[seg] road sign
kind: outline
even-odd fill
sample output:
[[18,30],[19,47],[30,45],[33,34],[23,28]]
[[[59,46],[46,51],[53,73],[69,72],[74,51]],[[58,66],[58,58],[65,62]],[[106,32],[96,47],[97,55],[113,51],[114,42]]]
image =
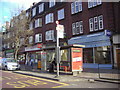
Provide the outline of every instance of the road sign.
[[64,38],[64,26],[59,24],[58,23],[56,29],[58,33],[58,38]]

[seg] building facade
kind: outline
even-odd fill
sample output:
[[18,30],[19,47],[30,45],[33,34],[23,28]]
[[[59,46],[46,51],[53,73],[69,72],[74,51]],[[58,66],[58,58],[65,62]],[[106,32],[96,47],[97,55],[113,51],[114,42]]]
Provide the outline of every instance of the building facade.
[[[39,61],[41,61],[44,68],[44,69],[48,68],[45,66],[48,66],[47,62],[51,62],[55,57],[55,49],[49,49],[56,46],[56,21],[59,21],[61,25],[64,25],[64,38],[60,40],[60,46],[75,44],[85,45],[85,48],[83,48],[83,61],[84,63],[95,64],[109,64],[117,67],[117,62],[115,54],[114,54],[116,49],[119,49],[119,42],[115,43],[116,38],[119,37],[119,34],[114,34],[114,32],[119,31],[120,31],[120,28],[118,24],[118,16],[120,5],[118,2],[114,3],[115,2],[102,2],[101,0],[95,1],[97,2],[92,2],[88,0],[88,2],[84,2],[77,0],[73,2],[61,2],[63,1],[57,2],[52,1],[35,3],[34,2],[33,6],[26,10],[26,16],[30,16],[28,15],[31,14],[31,22],[29,26],[30,29],[34,31],[34,35],[30,36],[29,38],[29,42],[31,46],[24,47],[24,51],[23,52],[25,53],[26,61],[29,63],[30,59],[34,59],[35,64]],[[65,49],[66,50],[61,50],[61,61],[65,62],[69,62],[68,54],[69,50]],[[49,50],[42,50],[42,48],[46,48]]]

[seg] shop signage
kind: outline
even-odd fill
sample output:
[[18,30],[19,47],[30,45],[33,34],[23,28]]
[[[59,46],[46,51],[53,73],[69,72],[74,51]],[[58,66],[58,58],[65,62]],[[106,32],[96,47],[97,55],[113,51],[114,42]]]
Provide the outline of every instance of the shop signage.
[[82,58],[83,58],[82,52],[82,48],[72,48],[72,53],[71,51],[72,55],[72,71],[82,71],[83,69],[83,62]]
[[[104,46],[110,46],[111,44],[110,39],[110,35],[111,35],[109,31],[104,31],[105,32],[101,32],[93,34],[85,35],[72,38],[69,40],[68,39],[68,44],[71,45],[72,44],[85,45],[85,48],[97,47]],[[106,36],[105,33],[106,32]]]
[[109,30],[105,30],[105,35],[110,37],[111,35],[112,37],[112,32]]
[[37,48],[42,48],[42,44],[37,44]]
[[10,50],[6,50],[6,53],[13,53],[15,51],[12,49]]
[[37,47],[37,45],[29,47],[27,47],[25,49],[25,51],[32,51],[39,50],[41,49]]

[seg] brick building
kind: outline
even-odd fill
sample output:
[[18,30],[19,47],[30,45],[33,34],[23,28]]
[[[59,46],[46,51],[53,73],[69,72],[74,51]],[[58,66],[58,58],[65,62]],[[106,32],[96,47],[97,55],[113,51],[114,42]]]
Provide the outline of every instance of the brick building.
[[[30,37],[29,38],[29,43],[32,45],[28,47],[25,47],[23,54],[26,54],[26,61],[29,61],[32,57],[35,61],[36,64],[39,59],[43,64],[44,69],[46,69],[47,64],[52,61],[55,57],[55,49],[50,49],[51,47],[55,47],[56,43],[56,23],[57,19],[60,23],[60,24],[64,25],[64,33],[65,37],[62,39],[60,39],[60,46],[65,45],[76,44],[85,45],[85,47],[83,50],[83,56],[84,54],[83,60],[84,64],[86,64],[91,67],[91,66],[95,66],[95,68],[98,63],[101,64],[108,64],[112,66],[116,66],[117,64],[116,56],[114,56],[115,48],[115,46],[113,49],[113,43],[114,45],[112,38],[113,35],[119,35],[113,32],[120,31],[120,28],[118,24],[119,20],[117,19],[119,15],[118,15],[120,7],[120,3],[116,2],[117,3],[111,2],[101,2],[101,0],[99,0],[96,2],[90,2],[90,0],[87,2],[76,1],[74,2],[48,2],[44,2],[34,3],[33,6],[26,10],[26,14],[28,17],[31,12],[31,18],[30,29],[34,31],[34,35]],[[69,62],[69,56],[68,54],[69,50],[65,49],[61,51],[61,62],[65,62],[63,63]],[[49,49],[45,51],[41,51],[42,49],[37,47],[42,44],[42,48],[47,48]],[[118,50],[119,48],[119,41],[117,44]]]

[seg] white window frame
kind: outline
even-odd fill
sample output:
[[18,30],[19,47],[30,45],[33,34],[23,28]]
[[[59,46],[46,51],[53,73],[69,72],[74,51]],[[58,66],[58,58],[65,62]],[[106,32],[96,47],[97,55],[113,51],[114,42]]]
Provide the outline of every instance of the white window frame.
[[97,31],[99,27],[98,26],[98,17],[94,17],[94,31]]
[[92,8],[93,6],[93,0],[88,0],[88,8]]
[[97,6],[97,0],[93,0],[93,7]]
[[[103,15],[99,15],[101,16],[98,16],[99,24],[99,30],[102,30],[104,28],[103,23]],[[102,24],[102,28],[101,26]]]
[[56,4],[55,0],[49,0],[49,8],[53,7],[54,5],[55,7],[55,2]]
[[39,6],[39,13],[43,12],[44,10],[44,3],[41,3]]
[[102,0],[97,0],[97,5],[101,5],[102,4]]
[[32,44],[33,42],[33,36],[30,36],[29,39],[29,44]]
[[71,14],[74,14],[75,12],[75,3],[71,3]]
[[81,33],[79,31],[79,22],[76,22],[76,27],[75,31],[76,29],[76,34],[77,34]]
[[35,28],[39,27],[38,26],[38,19],[36,19],[35,22]]
[[78,8],[80,13],[82,10],[82,0],[79,0],[78,2],[78,6],[80,6]]
[[42,34],[36,34],[35,37],[35,43],[42,42]]
[[72,34],[75,35],[76,33],[76,23],[72,23]]
[[78,13],[79,11],[79,5],[78,1],[73,2],[75,3],[75,13]]
[[50,13],[46,15],[45,18],[45,24],[51,23],[54,22],[54,17],[53,13]]
[[83,32],[83,21],[81,21],[79,22],[79,26],[80,34],[84,33]]
[[[94,31],[93,19],[94,18],[90,18],[89,21],[89,26],[90,32]],[[91,26],[92,24],[92,28]]]
[[35,6],[32,10],[32,16],[34,17],[36,14],[36,8]]
[[64,12],[64,8],[63,8],[59,10],[58,11],[58,20],[64,19],[65,16]]
[[46,41],[53,40],[54,40],[54,30],[48,30],[50,31],[46,31]]

